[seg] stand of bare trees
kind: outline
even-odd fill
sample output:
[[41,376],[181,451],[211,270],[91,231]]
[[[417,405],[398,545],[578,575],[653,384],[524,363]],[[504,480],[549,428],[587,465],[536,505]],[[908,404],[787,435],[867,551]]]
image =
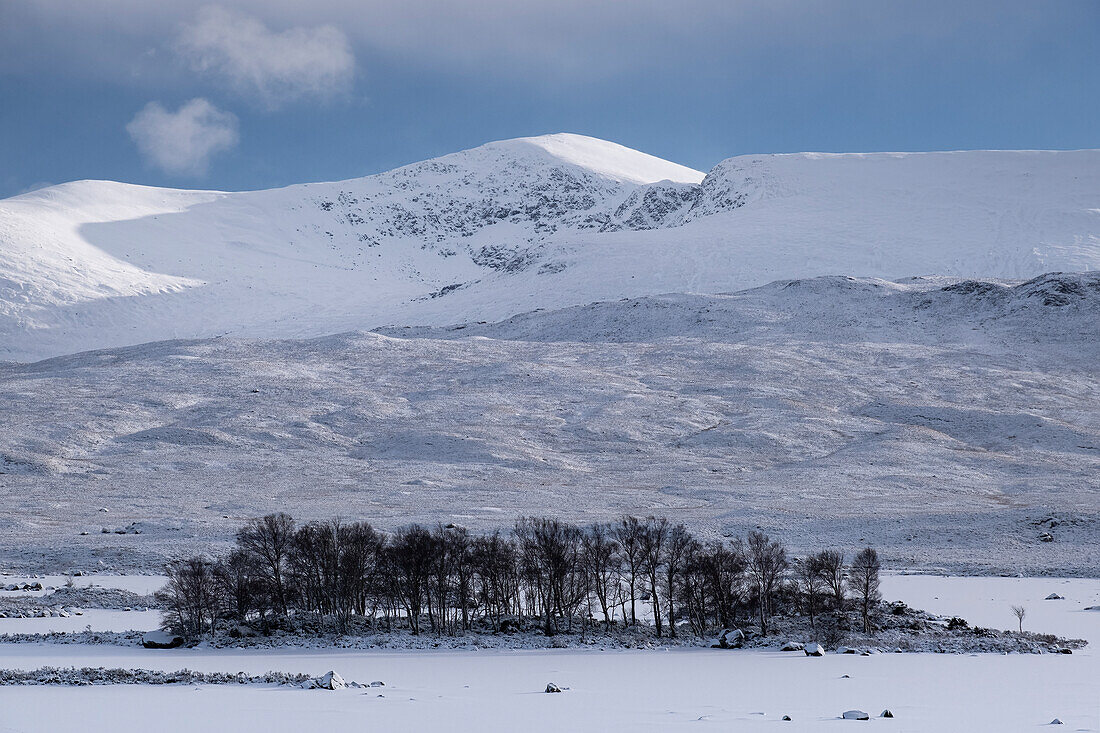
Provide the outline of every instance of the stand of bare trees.
[[862,550],[849,570],[840,551],[826,550],[792,561],[782,544],[757,531],[746,538],[702,543],[682,525],[658,517],[625,517],[618,522],[580,527],[551,518],[527,517],[517,522],[510,532],[475,536],[462,527],[413,525],[386,535],[365,522],[326,521],[299,525],[286,514],[274,514],[250,522],[238,533],[236,547],[221,558],[193,557],[168,564],[169,583],[160,595],[168,627],[190,639],[215,631],[219,623],[242,623],[264,629],[311,619],[338,633],[347,633],[354,623],[389,631],[396,624],[414,633],[460,634],[473,629],[496,632],[522,627],[525,619],[536,619],[545,634],[579,631],[584,636],[595,623],[607,630],[640,624],[639,613],[647,611],[654,636],[675,636],[684,629],[701,636],[754,617],[765,636],[775,614],[806,613],[814,630],[821,613],[844,611],[850,588],[858,602],[865,630],[870,632],[878,594],[879,561],[873,549]]

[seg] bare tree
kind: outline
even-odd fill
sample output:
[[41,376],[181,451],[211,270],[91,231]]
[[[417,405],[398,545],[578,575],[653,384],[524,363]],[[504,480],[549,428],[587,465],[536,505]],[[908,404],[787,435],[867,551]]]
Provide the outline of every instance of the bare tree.
[[823,550],[813,555],[815,563],[819,569],[822,579],[831,592],[836,610],[842,612],[845,601],[845,576],[844,553],[837,550]]
[[582,540],[582,559],[589,576],[593,591],[600,605],[606,629],[610,632],[612,621],[611,616],[612,590],[619,568],[619,561],[616,544],[612,537],[612,530],[609,525],[598,523],[587,528]]
[[736,608],[743,596],[746,579],[745,574],[747,564],[744,546],[739,538],[730,542],[729,547],[720,542],[711,543],[697,553],[693,564],[702,581],[701,598],[703,604],[703,620],[712,613],[716,624],[726,629],[734,624]]
[[492,621],[494,630],[499,632],[504,615],[518,610],[518,563],[515,546],[498,532],[486,537],[479,537],[474,540],[472,553],[477,587],[476,594]]
[[870,615],[872,609],[880,599],[879,586],[880,563],[876,551],[869,547],[857,553],[851,568],[852,582],[861,611],[865,633],[871,633]]
[[811,555],[798,562],[795,577],[799,592],[811,621],[811,629],[816,633],[816,620],[818,600],[825,583],[818,555]]
[[785,549],[779,542],[770,540],[763,532],[755,531],[748,536],[747,571],[757,596],[760,626],[762,635],[766,636],[774,599],[782,583],[784,573],[788,566]]
[[221,597],[214,562],[204,557],[198,556],[170,562],[165,567],[168,580],[165,586],[154,595],[162,606],[165,627],[187,639],[194,640],[208,632],[213,634],[221,609]]
[[663,630],[660,597],[659,584],[662,567],[665,561],[665,547],[669,532],[669,526],[666,518],[657,518],[650,516],[645,521],[641,537],[642,555],[642,569],[648,581],[656,636],[660,639]]
[[266,578],[272,589],[272,594],[278,609],[284,616],[288,615],[288,602],[284,577],[287,556],[294,538],[295,530],[294,520],[286,513],[276,513],[252,521],[238,532],[237,543],[239,548],[253,555],[265,572]]
[[582,600],[577,585],[579,579],[575,577],[581,569],[580,560],[581,531],[574,526],[549,518],[526,517],[518,521],[514,530],[527,576],[534,582],[534,589],[541,605],[545,632],[548,636],[557,633],[556,618],[567,617],[571,625],[573,612]]
[[1011,609],[1013,613],[1016,617],[1018,621],[1018,629],[1022,634],[1022,623],[1026,615],[1026,610],[1023,606],[1017,605],[1012,605]]
[[623,562],[622,570],[627,584],[630,601],[631,625],[637,625],[636,606],[636,596],[638,580],[643,560],[642,536],[644,532],[644,526],[636,517],[628,516],[622,518],[619,523],[615,526],[614,533],[619,546]]
[[668,619],[670,636],[677,637],[675,599],[678,592],[679,581],[694,545],[694,541],[684,524],[678,524],[670,529],[666,544],[665,559],[666,582],[665,589],[668,608]]
[[413,525],[398,532],[394,537],[390,550],[394,575],[394,586],[398,597],[405,610],[412,633],[417,636],[421,631],[420,620],[426,598],[429,592],[429,586],[436,550],[435,543],[429,531],[418,525]]

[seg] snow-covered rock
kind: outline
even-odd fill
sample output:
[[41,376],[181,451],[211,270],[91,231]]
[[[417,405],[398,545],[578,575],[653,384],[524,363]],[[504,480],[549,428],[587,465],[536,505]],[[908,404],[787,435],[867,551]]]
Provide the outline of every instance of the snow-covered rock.
[[815,642],[815,643],[806,644],[803,650],[806,656],[822,657],[825,656],[825,651],[821,644]]
[[781,651],[802,651],[804,647],[804,644],[792,641],[788,641],[782,646]]
[[545,688],[545,693],[560,693],[563,691],[559,686],[552,682],[548,682]]
[[746,638],[744,632],[739,629],[725,629],[719,635],[716,641],[712,646],[716,648],[728,649],[731,648],[740,648],[743,644]]
[[1064,600],[1064,597],[1060,595],[1055,592],[1052,592],[1043,599],[1046,600]]
[[850,710],[844,712],[841,717],[844,719],[855,720],[869,720],[870,718],[869,714],[860,710]]
[[341,676],[335,671],[330,671],[320,677],[311,680],[311,686],[315,689],[337,690],[347,687],[347,684]]

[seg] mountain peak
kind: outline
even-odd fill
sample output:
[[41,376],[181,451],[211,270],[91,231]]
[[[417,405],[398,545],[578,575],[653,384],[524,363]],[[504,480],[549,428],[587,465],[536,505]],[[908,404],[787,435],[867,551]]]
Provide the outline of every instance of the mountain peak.
[[703,179],[704,173],[610,141],[572,133],[557,133],[545,135],[496,141],[454,155],[464,155],[493,153],[545,159],[578,167],[613,181],[643,185],[665,180],[681,183],[699,184]]

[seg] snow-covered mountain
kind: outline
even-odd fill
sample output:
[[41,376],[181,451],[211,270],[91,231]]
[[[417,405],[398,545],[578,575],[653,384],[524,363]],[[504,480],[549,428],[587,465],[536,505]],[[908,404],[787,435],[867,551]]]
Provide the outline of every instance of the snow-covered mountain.
[[1027,279],[1045,272],[1100,270],[1100,151],[754,155],[728,159],[706,174],[604,141],[573,135],[553,135],[499,142],[360,179],[239,193],[161,189],[99,181],[73,182],[0,201],[0,360],[29,360],[75,351],[173,338],[223,335],[298,337],[385,325],[429,325],[500,320],[522,312],[673,292],[716,293],[763,285],[774,280],[839,274],[892,279],[915,275]]

